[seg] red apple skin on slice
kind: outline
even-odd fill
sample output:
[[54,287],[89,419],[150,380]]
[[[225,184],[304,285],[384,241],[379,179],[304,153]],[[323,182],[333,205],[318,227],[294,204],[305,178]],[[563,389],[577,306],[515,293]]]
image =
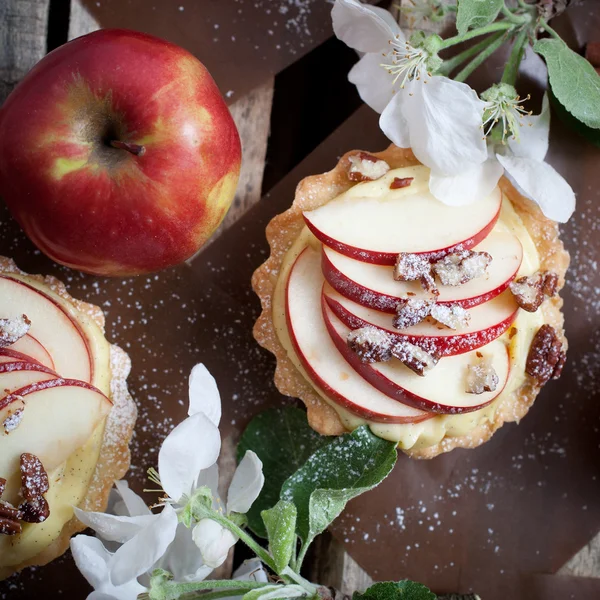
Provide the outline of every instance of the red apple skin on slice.
[[89,384],[81,381],[61,379],[50,379],[21,388],[0,399],[0,424],[20,408],[23,408],[22,418],[17,427],[7,434],[1,428],[2,451],[0,455],[0,473],[9,474],[17,472],[19,467],[19,457],[24,452],[32,453],[40,459],[48,472],[58,467],[76,450],[87,442],[96,428],[108,414],[112,406],[111,401],[101,392]]
[[48,296],[39,290],[18,279],[0,273],[0,314],[7,317],[14,317],[25,313],[31,321],[30,333],[45,348],[52,358],[55,370],[65,377],[90,382],[93,375],[93,364],[85,337],[78,326],[63,309]]
[[40,365],[42,364],[32,358],[21,353],[7,348],[2,348],[0,351],[0,364],[6,363],[17,362],[24,362],[31,363],[36,365]]
[[354,371],[336,348],[326,328],[323,318],[321,300],[322,286],[324,282],[320,269],[320,258],[319,253],[307,247],[298,257],[290,272],[286,287],[286,318],[291,341],[297,355],[311,381],[333,402],[356,415],[374,422],[385,423],[417,423],[432,417],[432,414],[397,402],[376,389]]
[[[393,267],[367,264],[348,257],[324,246],[322,257],[322,270],[327,281],[334,289],[347,298],[372,309],[393,314],[399,301],[407,297],[429,298],[430,294],[424,291],[419,282],[402,282],[393,280]],[[436,301],[441,304],[457,304],[467,309],[487,302],[506,290],[520,268],[523,256],[522,245],[516,236],[503,232],[494,232],[474,248],[475,251],[489,252],[493,259],[487,270],[486,274],[459,286],[438,286],[440,293]]]
[[0,363],[0,399],[18,390],[43,381],[59,378],[58,374],[44,366],[30,362],[22,361],[10,362]]
[[383,330],[398,341],[407,341],[418,346],[431,353],[436,353],[440,356],[453,356],[474,350],[491,342],[498,338],[512,325],[518,313],[518,307],[511,293],[507,290],[489,302],[470,309],[471,319],[469,326],[462,330],[452,330],[428,319],[417,325],[403,330],[393,328],[391,315],[364,307],[344,297],[327,284],[324,288],[325,300],[336,316],[348,327],[353,330],[363,327],[372,326]]
[[419,409],[442,414],[461,414],[479,410],[490,404],[504,389],[510,373],[510,364],[507,346],[500,341],[490,342],[482,352],[493,357],[493,365],[499,378],[498,386],[495,391],[477,395],[466,393],[467,365],[476,363],[479,358],[472,353],[441,359],[439,363],[423,377],[416,374],[398,360],[394,358],[387,362],[367,364],[362,362],[346,343],[347,337],[351,330],[338,319],[324,301],[323,306],[325,322],[332,339],[340,352],[356,372],[373,386],[391,398]]
[[[321,207],[303,214],[306,225],[322,243],[339,252],[359,261],[382,265],[394,265],[398,254],[404,252],[419,254],[433,260],[441,257],[457,249],[470,249],[486,238],[498,220],[502,203],[502,193],[498,187],[488,197],[468,206],[447,206],[435,199],[423,186],[415,184],[398,190],[390,190],[389,186],[394,176],[394,170],[390,172],[377,181],[361,183]],[[412,167],[418,178],[429,178],[428,171],[422,167]],[[436,215],[435,224],[431,218],[432,213]]]
[[16,351],[30,357],[34,360],[53,370],[55,369],[55,366],[51,356],[43,345],[34,337],[28,333],[6,349]]

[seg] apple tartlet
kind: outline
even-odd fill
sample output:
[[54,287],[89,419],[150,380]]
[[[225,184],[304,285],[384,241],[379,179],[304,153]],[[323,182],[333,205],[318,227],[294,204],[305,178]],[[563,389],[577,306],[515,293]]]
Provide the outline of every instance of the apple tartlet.
[[277,357],[275,381],[281,393],[304,400],[311,426],[322,434],[336,435],[366,423],[377,436],[397,442],[400,449],[417,458],[430,458],[457,447],[475,447],[487,441],[503,423],[522,419],[547,380],[559,377],[567,354],[559,292],[570,259],[559,238],[557,224],[545,218],[537,206],[518,192],[505,177],[489,196],[467,206],[446,206],[429,193],[429,171],[408,151],[392,146],[377,155],[359,151],[347,153],[331,172],[304,179],[298,186],[292,208],[272,220],[266,229],[271,256],[254,274],[252,286],[261,299],[263,311],[254,328],[255,339]]
[[130,465],[129,444],[136,417],[136,407],[127,390],[126,379],[130,370],[130,359],[122,349],[107,342],[104,335],[104,315],[99,308],[73,299],[59,280],[28,275],[19,270],[11,260],[0,257],[0,580],[26,566],[46,564],[68,549],[70,537],[85,527],[74,517],[74,506],[96,511],[104,510],[114,481],[122,477]]

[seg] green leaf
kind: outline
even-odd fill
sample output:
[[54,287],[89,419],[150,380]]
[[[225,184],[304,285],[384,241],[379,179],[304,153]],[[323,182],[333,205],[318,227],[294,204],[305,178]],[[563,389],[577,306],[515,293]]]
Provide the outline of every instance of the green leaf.
[[600,147],[600,130],[591,128],[589,127],[572,116],[558,100],[550,89],[549,95],[553,109],[560,119],[562,121],[571,129],[585,138],[594,145]]
[[363,593],[355,592],[352,598],[354,600],[436,600],[437,596],[433,593],[425,586],[419,583],[407,580],[396,582],[382,582],[374,584]]
[[289,563],[296,543],[296,535],[295,531],[297,512],[295,505],[291,503],[281,500],[272,508],[268,510],[262,511],[261,515],[267,531],[269,542],[269,549],[277,567],[278,573],[281,573]]
[[292,584],[293,585],[271,585],[249,591],[243,596],[242,600],[271,600],[302,597],[307,595],[306,591],[301,586]]
[[586,59],[574,52],[561,40],[553,38],[538,40],[533,47],[534,51],[544,57],[548,68],[549,80],[552,91],[561,104],[578,120],[593,129],[600,129],[600,76]]
[[504,4],[504,0],[458,0],[457,16],[456,25],[459,34],[464,35],[468,30],[483,27],[495,21],[500,11]]
[[284,484],[281,491],[281,498],[295,503],[298,513],[296,530],[305,544],[326,527],[343,509],[347,501],[375,487],[390,473],[397,459],[396,445],[373,435],[367,426],[361,426],[353,432],[340,436],[328,445],[315,452],[298,471],[291,476]]
[[308,424],[305,411],[294,407],[285,407],[264,411],[252,419],[242,436],[238,448],[238,462],[248,450],[253,450],[263,463],[263,473],[265,477],[265,484],[259,496],[247,514],[249,527],[256,535],[266,538],[268,534],[260,514],[264,510],[273,507],[279,500],[281,487],[285,480],[304,464],[313,452],[331,442],[332,438],[323,436],[315,432]]

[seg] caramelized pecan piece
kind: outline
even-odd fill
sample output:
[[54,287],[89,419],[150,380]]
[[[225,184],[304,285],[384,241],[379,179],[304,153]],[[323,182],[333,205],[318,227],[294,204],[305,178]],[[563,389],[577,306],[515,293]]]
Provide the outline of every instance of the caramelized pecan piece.
[[456,330],[461,329],[467,326],[470,320],[470,314],[462,307],[456,304],[435,304],[431,309],[431,316],[441,324],[451,329]]
[[411,185],[414,178],[410,177],[402,178],[394,177],[393,181],[391,182],[389,187],[391,190],[396,189],[400,189]]
[[378,179],[385,175],[390,169],[388,163],[366,152],[361,152],[349,156],[350,165],[347,171],[348,180],[355,182],[370,181]]
[[492,392],[496,390],[499,380],[498,376],[491,363],[491,359],[482,355],[477,352],[477,363],[468,365],[467,372],[467,385],[466,389],[467,393],[476,394],[481,394],[485,392]]
[[566,352],[554,328],[547,324],[543,324],[534,337],[527,359],[525,372],[529,375],[541,386],[551,379],[559,379],[566,360]]
[[0,535],[16,535],[21,533],[22,529],[21,523],[17,520],[0,517]]
[[348,335],[347,342],[351,350],[355,352],[363,363],[370,363],[388,361],[392,355],[392,343],[388,334],[381,330],[374,327],[364,327],[353,331]]
[[480,252],[466,250],[457,252],[449,254],[437,261],[431,267],[440,280],[443,285],[454,286],[462,285],[475,278],[483,276],[492,260],[491,254],[484,252]]
[[397,305],[396,310],[396,314],[393,319],[393,326],[398,329],[404,329],[415,325],[423,321],[430,314],[434,301],[425,299],[411,298],[403,298]]
[[7,319],[0,319],[0,348],[6,347],[12,345],[25,335],[27,334],[31,326],[31,322],[26,315],[21,315],[23,316]]
[[21,484],[21,493],[24,499],[19,508],[22,513],[22,520],[31,523],[39,523],[45,521],[48,517],[50,513],[48,504],[43,495],[49,490],[49,483],[47,474],[41,462],[35,455],[27,453],[23,453],[20,458]]
[[438,363],[439,357],[428,353],[420,347],[408,342],[401,342],[394,344],[391,354],[418,375],[423,376]]
[[529,276],[522,277],[510,283],[510,289],[518,305],[525,310],[529,312],[535,312],[541,305],[545,297],[552,297],[558,292],[558,274],[548,271],[541,271]]
[[[20,522],[22,515],[20,511],[7,502],[0,500],[0,535],[15,535],[21,533],[22,529]],[[0,497],[4,493],[6,485],[6,480],[0,477]]]
[[6,486],[6,479],[2,478],[0,478],[0,497],[2,496],[5,490]]
[[400,253],[397,258],[394,270],[394,279],[397,281],[419,281],[424,290],[435,295],[439,295],[431,270],[431,265],[428,259],[418,254],[406,253]]

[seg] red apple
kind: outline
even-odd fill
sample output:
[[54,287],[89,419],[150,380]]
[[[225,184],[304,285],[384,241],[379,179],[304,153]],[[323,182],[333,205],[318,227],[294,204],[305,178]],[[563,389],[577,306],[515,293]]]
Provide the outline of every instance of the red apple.
[[241,151],[237,129],[213,79],[203,65],[187,51],[169,42],[138,32],[122,30],[100,30],[67,43],[43,58],[13,91],[0,111],[0,194],[31,240],[54,261],[94,274],[122,276],[150,272],[177,264],[192,256],[206,242],[225,215],[233,199],[240,169]]

